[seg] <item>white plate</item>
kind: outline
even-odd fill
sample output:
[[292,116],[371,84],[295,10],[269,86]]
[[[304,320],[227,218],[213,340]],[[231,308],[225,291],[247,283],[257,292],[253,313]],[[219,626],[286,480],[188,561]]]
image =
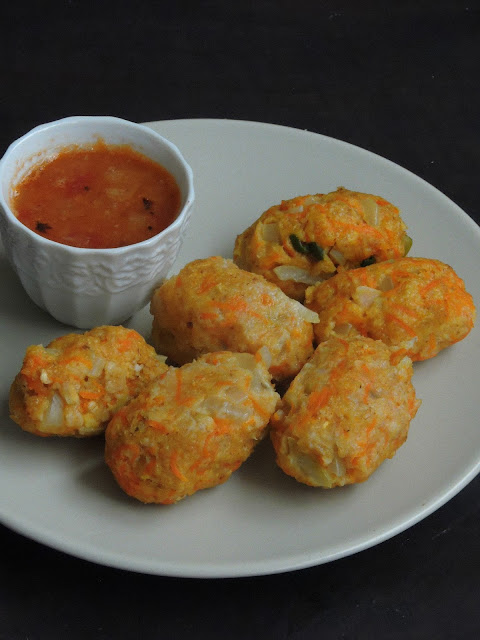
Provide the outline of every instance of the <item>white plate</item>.
[[[0,253],[1,345],[0,377],[2,404],[0,439],[0,520],[6,525],[42,543],[97,563],[153,574],[192,577],[230,577],[274,573],[328,562],[375,545],[414,524],[449,500],[476,475],[480,468],[479,389],[478,380],[479,330],[475,328],[465,340],[429,361],[415,365],[414,383],[423,404],[411,425],[408,442],[363,485],[326,491],[301,485],[277,469],[267,440],[225,485],[199,493],[171,507],[143,505],[124,495],[116,485],[103,461],[102,441],[41,439],[21,431],[8,417],[7,393],[28,344],[45,342],[70,330],[36,308],[26,296]],[[270,205],[300,194],[332,191],[339,185],[384,196],[400,207],[414,241],[411,255],[439,258],[454,267],[478,303],[480,299],[480,231],[476,224],[445,196],[415,175],[372,153],[317,134],[273,125],[240,121],[200,120],[163,121],[149,125],[179,146],[194,171],[197,200],[193,219],[175,270],[192,259],[214,255],[231,256],[235,237]],[[150,316],[146,308],[127,323],[149,337]]]

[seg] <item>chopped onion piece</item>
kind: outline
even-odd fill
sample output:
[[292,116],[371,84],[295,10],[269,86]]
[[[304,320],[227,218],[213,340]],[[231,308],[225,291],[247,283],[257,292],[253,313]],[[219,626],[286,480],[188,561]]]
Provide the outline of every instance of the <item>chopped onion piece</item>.
[[246,391],[236,386],[233,385],[226,388],[225,392],[225,396],[229,402],[236,403],[241,403],[245,401],[248,397]]
[[341,252],[336,249],[331,249],[329,253],[330,258],[337,264],[339,264],[343,266],[346,262],[346,260],[344,256]]
[[343,324],[339,324],[335,325],[334,329],[334,333],[339,336],[347,336],[352,328],[352,325],[349,323],[341,323]]
[[304,209],[303,205],[299,205],[295,207],[288,208],[287,213],[292,214],[298,213],[302,213]]
[[393,289],[395,285],[389,275],[385,275],[382,279],[378,286],[379,290],[383,292],[389,291],[389,290]]
[[89,373],[90,376],[94,377],[98,377],[100,376],[102,372],[106,362],[103,358],[96,356],[93,360],[92,368]]
[[308,271],[299,267],[283,265],[274,268],[273,270],[277,277],[282,281],[292,280],[292,281],[310,285],[316,284],[322,279],[317,277],[312,276]]
[[281,237],[280,230],[278,224],[274,222],[275,223],[267,223],[262,226],[262,236],[265,242],[275,244],[281,244]]
[[43,424],[47,427],[61,427],[63,420],[63,402],[61,397],[56,391],[52,396],[51,402],[46,416]]
[[250,371],[254,371],[257,365],[256,364],[255,358],[252,354],[248,353],[243,353],[237,352],[235,356],[238,366],[246,369]]
[[44,385],[48,385],[52,383],[52,381],[48,374],[48,372],[44,369],[42,369],[40,375],[40,380]]
[[317,204],[321,201],[319,196],[315,195],[310,195],[304,199],[304,206],[308,206],[313,204]]
[[363,307],[369,307],[378,296],[381,295],[381,291],[364,285],[359,285],[356,290],[352,297],[354,301],[358,304]]
[[262,346],[258,351],[258,353],[260,356],[267,369],[269,369],[272,364],[272,356],[270,351],[266,346]]
[[417,335],[409,340],[404,342],[402,346],[406,349],[409,350],[414,348],[418,340],[418,339]]
[[278,420],[282,420],[284,418],[285,414],[285,413],[282,409],[278,409],[275,414],[275,416]]
[[343,461],[336,456],[334,458],[327,468],[328,471],[332,473],[338,477],[342,477],[345,473],[346,470]]
[[59,349],[50,347],[46,347],[45,350],[46,353],[54,358],[57,358],[60,354],[61,353]]
[[319,317],[317,313],[310,309],[309,309],[299,302],[292,300],[292,301],[297,307],[298,311],[298,315],[306,321],[312,323],[319,323]]
[[247,420],[251,415],[251,409],[243,404],[234,402],[230,402],[214,396],[205,398],[202,404],[197,410],[203,410],[209,415],[213,415],[219,418],[226,419],[230,419],[230,418],[241,421]]
[[362,202],[364,212],[364,216],[365,220],[369,225],[373,226],[377,226],[379,222],[379,218],[378,207],[377,203],[371,198],[367,198]]

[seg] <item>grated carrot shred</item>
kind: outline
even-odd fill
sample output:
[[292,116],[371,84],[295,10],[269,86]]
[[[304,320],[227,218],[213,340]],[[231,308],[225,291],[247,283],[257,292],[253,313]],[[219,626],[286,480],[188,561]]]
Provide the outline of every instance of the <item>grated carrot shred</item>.
[[294,258],[298,257],[298,255],[296,251],[291,247],[287,241],[286,241],[284,242],[283,242],[282,246],[285,252],[290,258]]
[[418,312],[413,309],[400,304],[396,304],[395,307],[397,311],[400,311],[406,315],[408,315],[414,319],[418,319],[419,315]]
[[230,432],[231,428],[231,421],[227,419],[223,418],[214,417],[213,419],[216,426],[215,432],[214,430],[215,435],[222,435]]
[[406,323],[395,315],[390,313],[386,313],[385,315],[385,319],[387,322],[391,322],[395,323],[399,326],[404,329],[404,331],[410,335],[410,336],[415,337],[417,336],[417,333]]
[[264,418],[270,418],[270,413],[267,411],[265,409],[253,396],[250,396],[250,400],[253,407],[258,414]]
[[283,262],[284,257],[282,252],[277,251],[271,252],[265,255],[259,262],[264,270],[267,271],[273,270],[276,266],[281,265]]
[[170,460],[170,468],[172,472],[177,478],[183,482],[187,482],[187,477],[183,474],[179,468],[177,463],[178,457],[178,451],[174,451],[171,455]]
[[81,398],[88,400],[95,400],[99,398],[103,395],[102,391],[94,391],[80,390],[79,389],[78,394]]
[[203,320],[215,320],[219,317],[217,313],[213,312],[203,312],[199,314],[199,317]]
[[239,313],[247,313],[247,314],[264,320],[264,317],[249,307],[245,300],[238,296],[233,296],[230,300],[226,302],[220,301],[212,301],[212,305],[220,309],[225,311],[229,311],[236,314]]
[[372,420],[367,427],[366,431],[366,435],[368,436],[376,425],[377,423],[377,416],[374,416]]
[[167,434],[168,430],[166,426],[162,423],[158,421],[151,419],[147,421],[147,425],[158,431],[163,434]]
[[371,390],[372,383],[369,381],[368,381],[365,386],[363,397],[363,402],[366,404],[368,404],[370,390]]
[[429,355],[430,353],[432,357],[436,354],[437,348],[437,341],[436,337],[434,333],[430,333],[428,340],[428,349]]
[[[77,394],[82,398],[88,400],[94,400],[99,398],[105,394],[105,390],[104,386],[97,381],[90,379],[90,386],[95,387],[97,390],[80,389]],[[61,382],[60,380],[57,382]]]
[[217,279],[212,276],[213,275],[208,275],[203,281],[198,289],[198,294],[204,294],[211,290],[213,288],[218,284]]
[[135,331],[131,330],[128,335],[117,343],[117,350],[122,353],[126,351],[132,347],[138,335]]
[[311,393],[308,399],[307,404],[307,408],[312,414],[316,413],[327,404],[332,394],[331,387],[325,386],[319,391],[315,391]]
[[444,280],[444,278],[438,278],[434,280],[433,280],[429,283],[420,289],[420,295],[424,296],[433,289],[438,286],[441,285]]
[[410,415],[413,416],[414,414],[416,405],[415,404],[415,397],[413,394],[409,397],[408,404],[408,410]]
[[391,355],[389,360],[391,365],[396,366],[402,359],[404,357],[408,355],[408,351],[407,350],[403,348],[393,352]]

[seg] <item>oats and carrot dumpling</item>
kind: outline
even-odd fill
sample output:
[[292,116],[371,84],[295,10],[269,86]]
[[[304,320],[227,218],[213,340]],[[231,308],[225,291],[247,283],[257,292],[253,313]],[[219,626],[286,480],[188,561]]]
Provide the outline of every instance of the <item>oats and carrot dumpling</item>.
[[377,264],[338,274],[329,280],[306,290],[305,304],[319,314],[320,321],[314,328],[316,340],[320,343],[332,336],[348,337],[359,334],[383,341],[395,351],[398,358],[407,355],[414,361],[433,357],[441,350],[463,339],[472,329],[475,318],[475,309],[472,297],[465,289],[464,282],[450,266],[433,259],[410,257]]
[[150,310],[153,316],[152,341],[157,350],[177,364],[183,364],[204,353],[225,350],[240,352],[255,353],[262,347],[267,347],[271,357],[270,372],[276,380],[293,377],[300,369],[313,352],[313,335],[312,322],[318,321],[317,315],[298,302],[287,297],[279,288],[258,275],[240,269],[230,260],[215,256],[190,262],[179,273],[168,280],[156,290],[152,298]]
[[231,475],[251,454],[257,442],[264,437],[269,420],[277,405],[279,398],[272,385],[270,375],[261,357],[244,353],[219,352],[205,355],[195,361],[178,368],[173,367],[147,387],[133,400],[116,414],[107,427],[105,458],[121,488],[129,495],[145,503],[172,504],[200,490],[224,483]]
[[135,396],[146,383],[163,373],[167,368],[164,361],[137,331],[118,326],[103,326],[81,334],[72,333],[55,339],[45,347],[41,345],[33,345],[27,348],[22,367],[11,386],[10,395],[10,410],[12,419],[25,430],[40,436],[92,436],[103,432],[114,412]]
[[377,262],[405,256],[411,245],[411,240],[406,234],[406,226],[400,216],[398,208],[381,197],[376,195],[351,191],[340,186],[336,191],[326,194],[299,196],[271,207],[236,239],[234,251],[234,260],[241,268],[260,274],[280,287],[289,296],[303,302],[306,287],[330,277],[338,271],[358,267],[366,263]]
[[290,385],[271,421],[271,438],[276,452],[278,465],[299,482],[316,487],[330,488],[364,481],[388,458],[392,457],[407,438],[410,423],[420,405],[411,382],[412,372],[412,361],[406,357],[396,364],[391,364],[391,351],[384,343],[367,338],[358,337],[347,340],[332,338],[318,346],[313,356]]

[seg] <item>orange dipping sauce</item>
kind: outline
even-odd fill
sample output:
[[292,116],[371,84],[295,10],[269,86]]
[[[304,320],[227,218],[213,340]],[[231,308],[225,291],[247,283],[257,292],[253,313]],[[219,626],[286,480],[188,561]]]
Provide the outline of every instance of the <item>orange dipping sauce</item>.
[[114,248],[141,242],[157,234],[171,224],[179,213],[181,205],[181,192],[173,176],[162,166],[127,145],[107,145],[102,140],[87,148],[68,147],[56,156],[34,167],[16,186],[11,205],[19,221],[38,234],[59,243],[77,247],[94,248]]

